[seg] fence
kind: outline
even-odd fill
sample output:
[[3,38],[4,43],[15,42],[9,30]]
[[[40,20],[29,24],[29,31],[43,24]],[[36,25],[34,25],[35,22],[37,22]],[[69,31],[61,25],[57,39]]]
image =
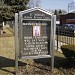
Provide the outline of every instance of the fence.
[[67,44],[75,44],[75,30],[63,28],[56,28],[56,35],[55,44],[55,48],[56,50],[60,50],[61,46]]

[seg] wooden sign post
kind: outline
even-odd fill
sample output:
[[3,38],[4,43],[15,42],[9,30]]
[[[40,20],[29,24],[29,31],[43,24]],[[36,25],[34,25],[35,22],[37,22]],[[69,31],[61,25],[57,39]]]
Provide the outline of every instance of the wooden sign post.
[[[17,46],[18,42],[18,31],[19,33],[19,37],[20,35],[19,39],[20,45],[19,43],[20,48],[19,51],[19,55],[20,59],[24,58],[25,59],[33,59],[46,58],[50,58],[51,56],[51,60],[52,70],[54,69],[54,42],[55,32],[56,26],[55,28],[56,24],[55,25],[56,21],[56,16],[52,14],[51,13],[44,10],[40,8],[33,8],[23,11],[19,12],[19,27],[18,26],[18,22],[17,24],[18,20],[18,16],[17,16],[18,14],[15,14],[15,42],[16,40],[15,44],[16,54],[15,53],[16,59],[16,74],[18,71],[17,72],[18,68],[18,53],[17,55],[18,51],[17,52],[18,48],[18,44]],[[19,28],[19,32],[18,29],[18,27]]]

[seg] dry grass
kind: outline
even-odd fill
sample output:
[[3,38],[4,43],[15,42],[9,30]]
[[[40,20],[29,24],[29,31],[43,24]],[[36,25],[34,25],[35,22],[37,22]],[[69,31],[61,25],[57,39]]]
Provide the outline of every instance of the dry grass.
[[[13,33],[10,30],[8,30],[8,28],[5,27],[3,29],[4,34],[0,37],[0,75],[14,75],[14,72],[15,72],[15,67],[14,66],[15,66],[15,47],[14,47],[14,36],[13,36]],[[12,35],[13,37],[7,37],[8,36]],[[5,37],[6,36],[6,37]]]
[[3,30],[5,34],[13,34],[14,30],[12,28],[8,27],[3,27]]
[[2,38],[1,36],[0,41],[0,56],[3,56],[4,58],[4,56],[8,58],[14,59],[14,57],[13,57],[15,53],[15,51],[14,47],[15,49],[14,44],[14,37],[4,37]]
[[13,59],[15,59],[15,55],[14,42],[14,37],[4,37],[2,38],[1,36],[0,41],[0,75],[13,75],[14,69],[14,64],[15,60]]

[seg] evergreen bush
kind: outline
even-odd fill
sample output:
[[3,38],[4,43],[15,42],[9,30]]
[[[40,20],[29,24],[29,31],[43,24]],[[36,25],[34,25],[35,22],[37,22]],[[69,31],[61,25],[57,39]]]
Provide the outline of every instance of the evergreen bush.
[[62,51],[66,58],[67,57],[69,59],[73,59],[71,58],[75,59],[75,45],[70,44],[68,45],[62,45],[61,48]]

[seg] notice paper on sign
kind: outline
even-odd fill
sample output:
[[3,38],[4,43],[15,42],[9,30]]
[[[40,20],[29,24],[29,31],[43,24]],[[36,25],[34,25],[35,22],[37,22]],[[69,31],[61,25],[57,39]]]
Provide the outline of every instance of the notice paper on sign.
[[40,26],[33,26],[33,36],[41,36]]

